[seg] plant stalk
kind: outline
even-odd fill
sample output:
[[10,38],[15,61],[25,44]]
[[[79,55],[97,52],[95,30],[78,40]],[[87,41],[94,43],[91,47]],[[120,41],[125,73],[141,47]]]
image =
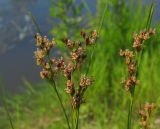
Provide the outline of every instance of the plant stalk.
[[[131,122],[132,114],[133,104],[134,100],[134,96],[135,86],[134,86],[131,92],[130,106],[129,107],[128,116],[127,129],[131,129],[131,124],[132,120]],[[148,31],[150,27],[153,16],[154,11],[155,7],[155,2],[156,1],[152,0],[152,4],[151,4],[148,17],[146,26],[146,30]],[[136,55],[136,59],[138,63],[137,62],[138,66],[137,67],[136,78],[138,78],[139,74],[140,63],[142,59],[143,52],[143,48],[140,54],[141,55]]]
[[47,57],[49,61],[51,75],[51,79],[49,80],[48,78],[48,80],[53,88],[55,92],[60,103],[60,105],[62,109],[67,123],[68,127],[68,129],[71,129],[69,122],[69,120],[64,106],[62,102],[62,100],[58,91],[57,88],[56,84],[54,80],[54,74],[51,68],[52,68],[51,60],[49,56],[49,52]]
[[75,110],[73,107],[72,112],[72,129],[78,129],[79,127],[79,108],[75,108]]
[[129,108],[128,115],[127,129],[131,129],[131,124],[132,120],[131,122],[132,118],[131,120],[132,116],[132,112],[133,106],[134,97],[134,94],[132,95],[131,95]]
[[68,127],[68,129],[71,129],[69,122],[69,121],[66,111],[62,102],[62,100],[58,91],[56,87],[56,84],[54,80],[52,78],[52,82],[51,80],[50,83],[54,90],[60,103],[60,105],[62,109],[67,123]]
[[[98,36],[100,36],[100,34],[103,24],[105,16],[105,14],[107,10],[107,1],[106,3],[106,8],[105,6],[104,11],[100,20],[100,24],[98,30],[97,34],[98,32]],[[86,75],[88,75],[90,69],[91,63],[93,59],[93,57],[95,50],[95,46],[94,44],[93,48],[89,61],[89,63],[86,71]]]

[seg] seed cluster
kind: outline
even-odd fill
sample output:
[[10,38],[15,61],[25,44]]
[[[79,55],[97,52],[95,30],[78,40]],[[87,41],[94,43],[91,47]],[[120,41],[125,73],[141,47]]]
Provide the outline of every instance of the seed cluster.
[[155,29],[151,29],[147,31],[147,30],[142,31],[138,34],[134,34],[134,40],[133,47],[136,51],[140,52],[141,51],[143,46],[143,42],[148,39],[153,35],[155,34]]
[[51,69],[50,65],[51,61],[46,57],[48,57],[50,52],[52,48],[55,44],[55,41],[54,40],[50,41],[46,36],[42,37],[40,34],[36,34],[35,36],[36,40],[36,46],[38,47],[36,51],[34,52],[36,60],[36,64],[39,66],[42,66],[43,69],[42,70],[40,73],[41,78],[43,79],[45,78],[50,79],[52,75],[51,74],[50,68]]
[[122,81],[122,83],[127,91],[133,92],[132,91],[137,83],[140,82],[137,79],[137,59],[135,57],[137,54],[138,56],[141,51],[142,50],[144,41],[145,41],[151,37],[151,36],[155,34],[155,29],[151,29],[147,31],[147,30],[142,31],[138,34],[134,34],[134,39],[133,46],[132,46],[134,50],[133,51],[127,50],[129,49],[123,50],[121,49],[119,53],[119,55],[125,58],[125,62],[128,68],[128,77],[127,79]]
[[155,105],[152,103],[150,103],[152,104],[146,103],[143,108],[143,109],[139,111],[139,114],[141,118],[140,122],[141,128],[141,129],[145,128],[143,129],[151,129],[151,126],[149,120],[154,109],[155,109]]
[[70,94],[72,98],[72,104],[73,108],[79,108],[81,103],[85,102],[84,101],[83,95],[87,88],[93,83],[93,79],[90,77],[85,76],[87,75],[81,75],[79,81],[78,85],[76,88],[75,84],[78,84],[73,82],[73,74],[75,71],[79,71],[80,68],[87,56],[87,52],[86,47],[92,45],[94,45],[97,38],[97,34],[96,30],[93,30],[89,35],[85,32],[83,31],[82,30],[81,35],[84,40],[84,42],[77,41],[73,41],[69,39],[66,38],[62,40],[66,46],[70,51],[69,59],[65,61],[62,57],[58,59],[52,58],[50,57],[50,53],[52,49],[52,48],[55,44],[55,42],[54,40],[50,41],[46,36],[44,37],[43,38],[40,34],[36,34],[35,39],[36,37],[36,41],[37,51],[35,51],[35,56],[37,64],[38,65],[42,67],[42,71],[40,73],[41,78],[43,79],[47,79],[50,81],[52,81],[56,75],[60,72],[63,74],[66,79],[66,87],[65,89],[66,93]]

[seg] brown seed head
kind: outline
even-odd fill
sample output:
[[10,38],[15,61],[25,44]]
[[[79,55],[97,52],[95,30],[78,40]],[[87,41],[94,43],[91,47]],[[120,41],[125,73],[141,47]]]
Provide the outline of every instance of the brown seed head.
[[46,70],[42,70],[40,73],[40,77],[43,79],[46,78],[50,79],[51,75],[51,73],[50,72]]
[[46,55],[46,54],[43,50],[37,49],[38,50],[34,52],[36,60],[37,59],[43,59]]
[[73,95],[74,95],[75,91],[74,84],[71,80],[67,80],[66,87],[65,89],[66,93]]
[[82,75],[80,79],[80,81],[79,85],[82,87],[86,88],[91,85],[92,85],[93,81],[94,80],[90,78],[85,76],[86,75]]
[[134,34],[134,39],[133,48],[138,52],[140,52],[141,51],[143,46],[143,42],[148,39],[153,35],[155,34],[155,29],[151,29],[148,31],[146,30],[142,31],[138,34]]

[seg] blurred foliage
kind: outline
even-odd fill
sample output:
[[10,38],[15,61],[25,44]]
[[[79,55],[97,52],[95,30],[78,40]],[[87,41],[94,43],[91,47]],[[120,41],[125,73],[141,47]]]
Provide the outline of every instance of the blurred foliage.
[[53,29],[51,30],[51,34],[57,39],[62,39],[60,38],[65,37],[69,38],[75,36],[75,37],[79,35],[80,30],[84,27],[87,27],[88,22],[88,18],[91,17],[90,12],[85,11],[90,9],[88,7],[88,6],[85,0],[80,1],[82,2],[78,2],[75,0],[59,0],[59,2],[58,2],[55,0],[50,0],[51,6],[50,11],[50,15],[53,19]]
[[[133,32],[138,32],[144,29],[146,25],[149,9],[149,5],[144,6],[141,0],[131,0],[127,3],[126,0],[97,0],[97,10],[95,15],[89,12],[83,12],[87,6],[83,3],[78,3],[74,0],[61,0],[58,2],[51,0],[51,11],[50,15],[54,18],[53,24],[54,26],[51,32],[54,38],[60,39],[63,37],[78,37],[79,33],[82,28],[98,28],[100,19],[107,3],[107,11],[99,39],[96,45],[93,64],[88,75],[92,75],[96,80],[94,85],[86,92],[87,102],[81,108],[80,115],[80,129],[122,129],[126,128],[128,107],[128,93],[123,88],[120,83],[123,77],[125,77],[125,67],[123,59],[120,58],[118,54],[120,49],[130,48],[131,50]],[[27,88],[26,94],[18,95],[11,99],[14,99],[8,102],[12,110],[12,117],[14,118],[14,122],[17,128],[24,129],[28,128],[31,129],[65,129],[58,103],[51,89],[49,88],[45,82],[36,86],[32,86],[29,82],[25,81]],[[139,129],[139,122],[138,109],[146,102],[156,102],[157,108],[153,122],[156,128],[160,127],[160,124],[155,125],[155,121],[159,121],[160,107],[160,80],[159,82],[160,71],[159,67],[160,61],[160,45],[158,44],[160,41],[160,32],[158,27],[153,21],[152,27],[157,28],[157,34],[146,43],[146,45],[141,66],[139,80],[140,78],[140,83],[136,88],[136,97],[133,113],[133,119],[134,117],[133,125],[134,125],[133,129]],[[0,111],[0,128],[5,129],[9,129],[5,116],[2,108]],[[63,80],[59,80],[58,85],[67,108],[68,96],[63,92],[64,86]]]

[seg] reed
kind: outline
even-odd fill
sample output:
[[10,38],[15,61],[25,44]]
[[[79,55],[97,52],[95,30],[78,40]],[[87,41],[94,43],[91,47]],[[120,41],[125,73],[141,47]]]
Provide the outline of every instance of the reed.
[[[37,65],[42,67],[42,72],[41,70],[40,75],[42,79],[46,79],[53,87],[57,95],[59,101],[63,110],[64,115],[65,115],[68,127],[68,129],[71,129],[68,116],[67,116],[65,107],[64,106],[60,95],[58,92],[56,84],[54,79],[58,74],[62,73],[66,79],[66,86],[65,90],[67,94],[69,94],[71,98],[72,116],[72,128],[74,129],[78,129],[79,117],[79,113],[80,105],[85,102],[84,101],[84,97],[83,96],[88,87],[92,84],[94,80],[93,81],[92,77],[88,77],[84,74],[81,72],[81,68],[87,56],[87,47],[93,46],[94,45],[97,38],[97,34],[96,30],[93,30],[89,35],[85,32],[83,31],[82,30],[81,35],[84,40],[83,42],[79,41],[73,41],[69,39],[65,38],[62,40],[70,52],[70,54],[66,60],[62,57],[57,59],[50,56],[52,48],[56,45],[55,41],[53,40],[49,40],[46,36],[42,37],[40,34],[36,34],[35,39],[36,37],[36,46],[38,47],[36,51],[35,52],[36,63]],[[77,82],[73,82],[73,74],[76,72],[80,73],[79,79]]]

